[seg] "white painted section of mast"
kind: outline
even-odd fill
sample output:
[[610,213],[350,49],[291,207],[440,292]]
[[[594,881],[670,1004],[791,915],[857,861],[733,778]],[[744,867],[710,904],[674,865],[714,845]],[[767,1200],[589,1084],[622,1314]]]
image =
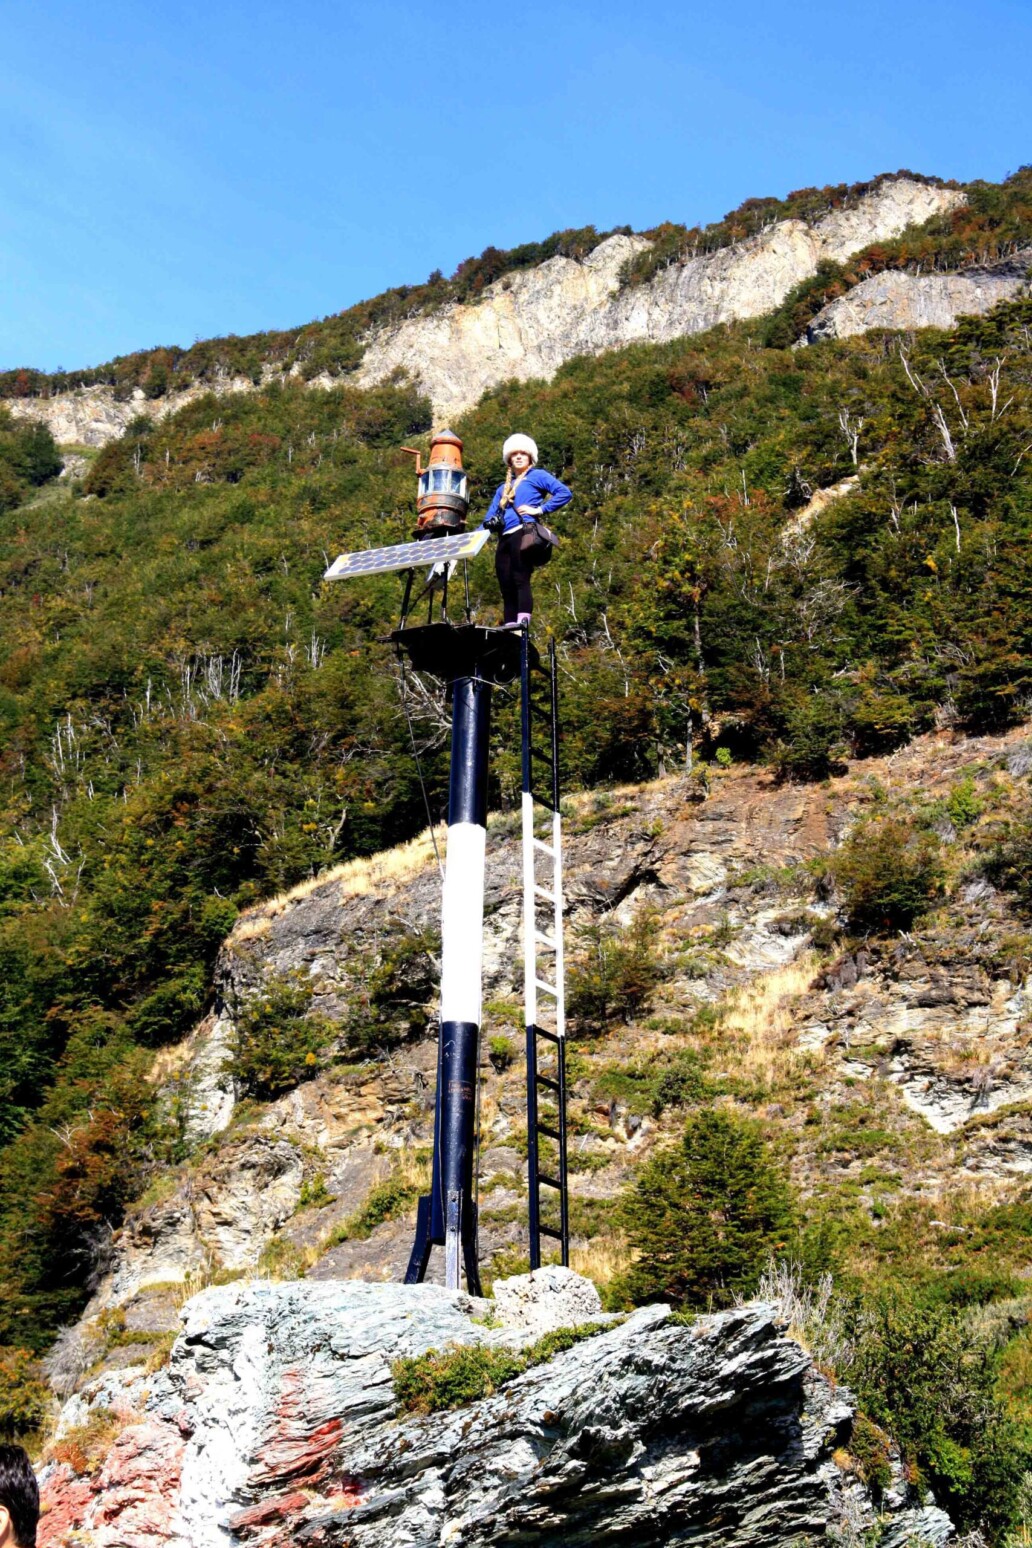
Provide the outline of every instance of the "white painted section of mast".
[[442,1022],[458,1021],[479,1025],[481,1021],[482,986],[483,921],[486,829],[478,823],[459,822],[448,827],[445,876],[442,894],[442,964],[440,1017]]
[[554,913],[553,936],[555,949],[554,962],[554,977],[557,990],[556,1001],[556,1033],[559,1038],[565,1037],[565,987],[563,930],[564,904],[561,820],[560,814],[557,810],[552,817],[552,841],[554,857]]
[[524,939],[525,1025],[537,1025],[536,941],[535,865],[534,850],[534,797],[529,791],[523,791],[521,801],[524,907],[523,915]]

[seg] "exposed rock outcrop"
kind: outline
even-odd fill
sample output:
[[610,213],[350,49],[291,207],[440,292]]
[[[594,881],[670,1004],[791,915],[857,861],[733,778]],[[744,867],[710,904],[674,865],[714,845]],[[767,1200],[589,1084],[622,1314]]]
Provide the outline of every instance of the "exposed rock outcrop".
[[[876,1507],[848,1455],[854,1401],[815,1370],[807,1353],[779,1328],[774,1308],[758,1303],[684,1325],[656,1305],[593,1334],[475,1402],[426,1416],[399,1413],[390,1362],[454,1345],[519,1348],[528,1331],[473,1320],[507,1308],[435,1288],[335,1283],[232,1286],[209,1290],[188,1303],[167,1371],[107,1378],[71,1401],[59,1428],[58,1458],[45,1473],[41,1548],[88,1540],[93,1548],[225,1548],[235,1543],[347,1548],[484,1548],[497,1544],[694,1543],[734,1548],[781,1542],[856,1541],[877,1523],[898,1543],[943,1544],[953,1532],[947,1516],[907,1488],[897,1464],[891,1486]],[[91,1414],[116,1415],[106,1453],[89,1468],[77,1469],[74,1436]]]
[[667,266],[648,284],[621,291],[619,269],[644,244],[643,239],[615,236],[602,243],[583,263],[557,256],[534,270],[514,273],[491,286],[477,305],[448,307],[429,316],[414,318],[371,337],[357,379],[362,386],[378,383],[398,369],[408,371],[431,397],[437,417],[450,418],[475,404],[484,391],[507,379],[550,378],[565,360],[641,341],[662,342],[705,330],[717,324],[763,315],[775,309],[794,287],[814,273],[821,259],[840,261],[872,242],[889,238],[964,201],[959,192],[901,179],[884,184],[849,210],[833,214],[811,226],[800,220],[781,221],[760,235],[720,251]]
[[[942,803],[965,772],[998,803],[1006,782],[1028,771],[1026,733],[999,738],[927,737],[823,786],[778,786],[755,769],[713,776],[706,801],[680,779],[578,799],[565,828],[569,954],[576,964],[584,927],[608,919],[627,926],[648,907],[668,971],[649,1025],[576,1044],[583,1071],[573,1086],[575,1251],[591,1252],[596,1211],[624,1187],[643,1156],[673,1130],[617,1097],[598,1097],[594,1073],[608,1064],[668,1059],[691,1033],[693,1018],[720,1005],[744,1027],[736,1052],[713,1054],[715,1073],[755,1056],[765,1081],[774,1062],[819,1060],[819,1101],[828,1125],[816,1124],[807,1098],[785,1107],[815,1076],[787,1077],[774,1121],[788,1127],[800,1186],[819,1188],[845,1177],[868,1189],[881,1174],[905,1170],[908,1186],[930,1198],[950,1194],[960,1175],[1003,1197],[1032,1170],[1032,997],[1006,944],[1017,926],[1006,900],[982,881],[965,885],[935,921],[897,938],[819,959],[811,949],[812,932],[831,927],[832,906],[814,896],[809,861],[834,847],[875,789]],[[314,1280],[401,1278],[411,1245],[411,1195],[419,1179],[406,1172],[431,1144],[435,1069],[433,951],[441,885],[428,836],[402,850],[342,867],[247,913],[226,942],[215,973],[224,1009],[187,1043],[174,1089],[212,1138],[150,1201],[131,1211],[85,1320],[126,1307],[135,1316],[170,1283],[256,1268],[265,1254]],[[413,948],[403,972],[417,979],[430,1034],[406,1036],[383,1058],[334,1064],[276,1101],[234,1113],[232,1084],[224,1069],[235,1002],[277,977],[296,975],[312,987],[314,1008],[346,1028],[356,998],[399,948]],[[488,846],[480,1246],[486,1273],[525,1249],[524,1071],[519,1060],[519,845],[512,820],[500,813],[490,824]],[[879,1172],[854,1151],[847,1116],[862,1106],[886,1159]],[[358,1229],[352,1224],[373,1192],[401,1175],[410,1192]],[[488,1039],[500,1034],[513,1062],[495,1069],[487,1057]]]
[[[377,386],[401,369],[431,398],[439,422],[472,407],[485,391],[508,379],[550,378],[565,361],[639,341],[661,342],[703,331],[719,323],[760,316],[776,308],[796,285],[813,274],[822,258],[840,262],[872,242],[890,240],[907,228],[964,203],[962,192],[901,177],[884,183],[851,207],[811,224],[789,219],[742,243],[665,267],[648,284],[621,290],[620,271],[626,261],[650,245],[646,238],[618,235],[608,238],[581,262],[558,256],[535,268],[502,276],[476,303],[451,305],[370,335],[355,381],[362,386]],[[45,420],[58,442],[100,446],[119,435],[136,415],[162,418],[209,389],[194,388],[150,401],[138,389],[128,401],[117,401],[111,389],[101,385],[43,399],[9,400],[12,413]],[[248,378],[228,378],[214,389],[222,393],[255,390]],[[318,377],[311,386],[333,385],[329,377]]]
[[811,343],[830,338],[841,338],[875,329],[908,330],[932,327],[949,330],[962,315],[983,315],[999,304],[1027,292],[1032,264],[1032,249],[1027,249],[991,267],[971,268],[957,273],[919,274],[893,270],[869,277],[823,308],[808,326],[805,342]]
[[117,396],[113,388],[103,385],[86,387],[56,394],[48,398],[18,398],[6,400],[5,405],[15,418],[39,419],[46,423],[58,444],[63,446],[76,445],[99,448],[120,437],[131,422],[140,416],[158,421],[212,390],[221,394],[255,391],[254,385],[249,378],[236,377],[225,379],[211,387],[196,387],[151,400],[138,387],[127,397]]

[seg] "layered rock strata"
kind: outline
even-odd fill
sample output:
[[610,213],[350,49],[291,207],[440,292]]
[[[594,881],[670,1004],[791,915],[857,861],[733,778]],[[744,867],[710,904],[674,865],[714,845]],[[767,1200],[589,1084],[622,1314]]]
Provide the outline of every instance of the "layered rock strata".
[[[491,1304],[433,1287],[256,1283],[209,1290],[188,1303],[168,1368],[153,1376],[109,1377],[71,1401],[58,1430],[66,1445],[92,1414],[115,1415],[111,1444],[91,1475],[58,1460],[45,1473],[41,1548],[88,1541],[92,1548],[225,1548],[237,1543],[316,1548],[478,1548],[506,1544],[693,1544],[736,1548],[777,1542],[818,1543],[881,1528],[884,1543],[942,1544],[953,1532],[947,1516],[906,1489],[899,1466],[876,1507],[848,1451],[855,1405],[847,1390],[833,1387],[777,1323],[774,1308],[758,1303],[684,1324],[656,1305],[601,1329],[477,1401],[423,1417],[399,1411],[390,1362],[455,1346],[518,1347],[529,1339],[527,1326],[484,1326]],[[594,1293],[552,1273],[536,1297],[532,1281],[518,1299],[562,1316]]]

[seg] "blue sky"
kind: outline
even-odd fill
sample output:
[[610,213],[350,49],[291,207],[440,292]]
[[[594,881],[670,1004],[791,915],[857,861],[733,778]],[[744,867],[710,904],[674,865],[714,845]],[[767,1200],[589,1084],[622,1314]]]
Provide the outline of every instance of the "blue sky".
[[374,4],[314,0],[144,4],[8,0],[0,18],[0,366],[83,367],[136,348],[302,323],[398,283],[420,281],[489,245],[511,246],[568,226],[712,221],[750,196],[861,178],[902,167],[959,178],[999,178],[1032,158],[1032,4],[1027,0],[900,0],[852,6],[676,0],[431,5],[395,0]]

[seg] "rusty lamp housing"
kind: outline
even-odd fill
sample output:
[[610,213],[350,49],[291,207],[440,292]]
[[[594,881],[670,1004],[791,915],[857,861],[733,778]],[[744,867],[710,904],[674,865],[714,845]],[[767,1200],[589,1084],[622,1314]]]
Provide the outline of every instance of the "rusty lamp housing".
[[463,441],[450,430],[445,429],[432,436],[428,465],[423,468],[419,449],[407,447],[401,449],[415,458],[418,483],[417,504],[417,522],[414,535],[417,539],[459,534],[464,531],[469,507],[467,476],[462,464]]

